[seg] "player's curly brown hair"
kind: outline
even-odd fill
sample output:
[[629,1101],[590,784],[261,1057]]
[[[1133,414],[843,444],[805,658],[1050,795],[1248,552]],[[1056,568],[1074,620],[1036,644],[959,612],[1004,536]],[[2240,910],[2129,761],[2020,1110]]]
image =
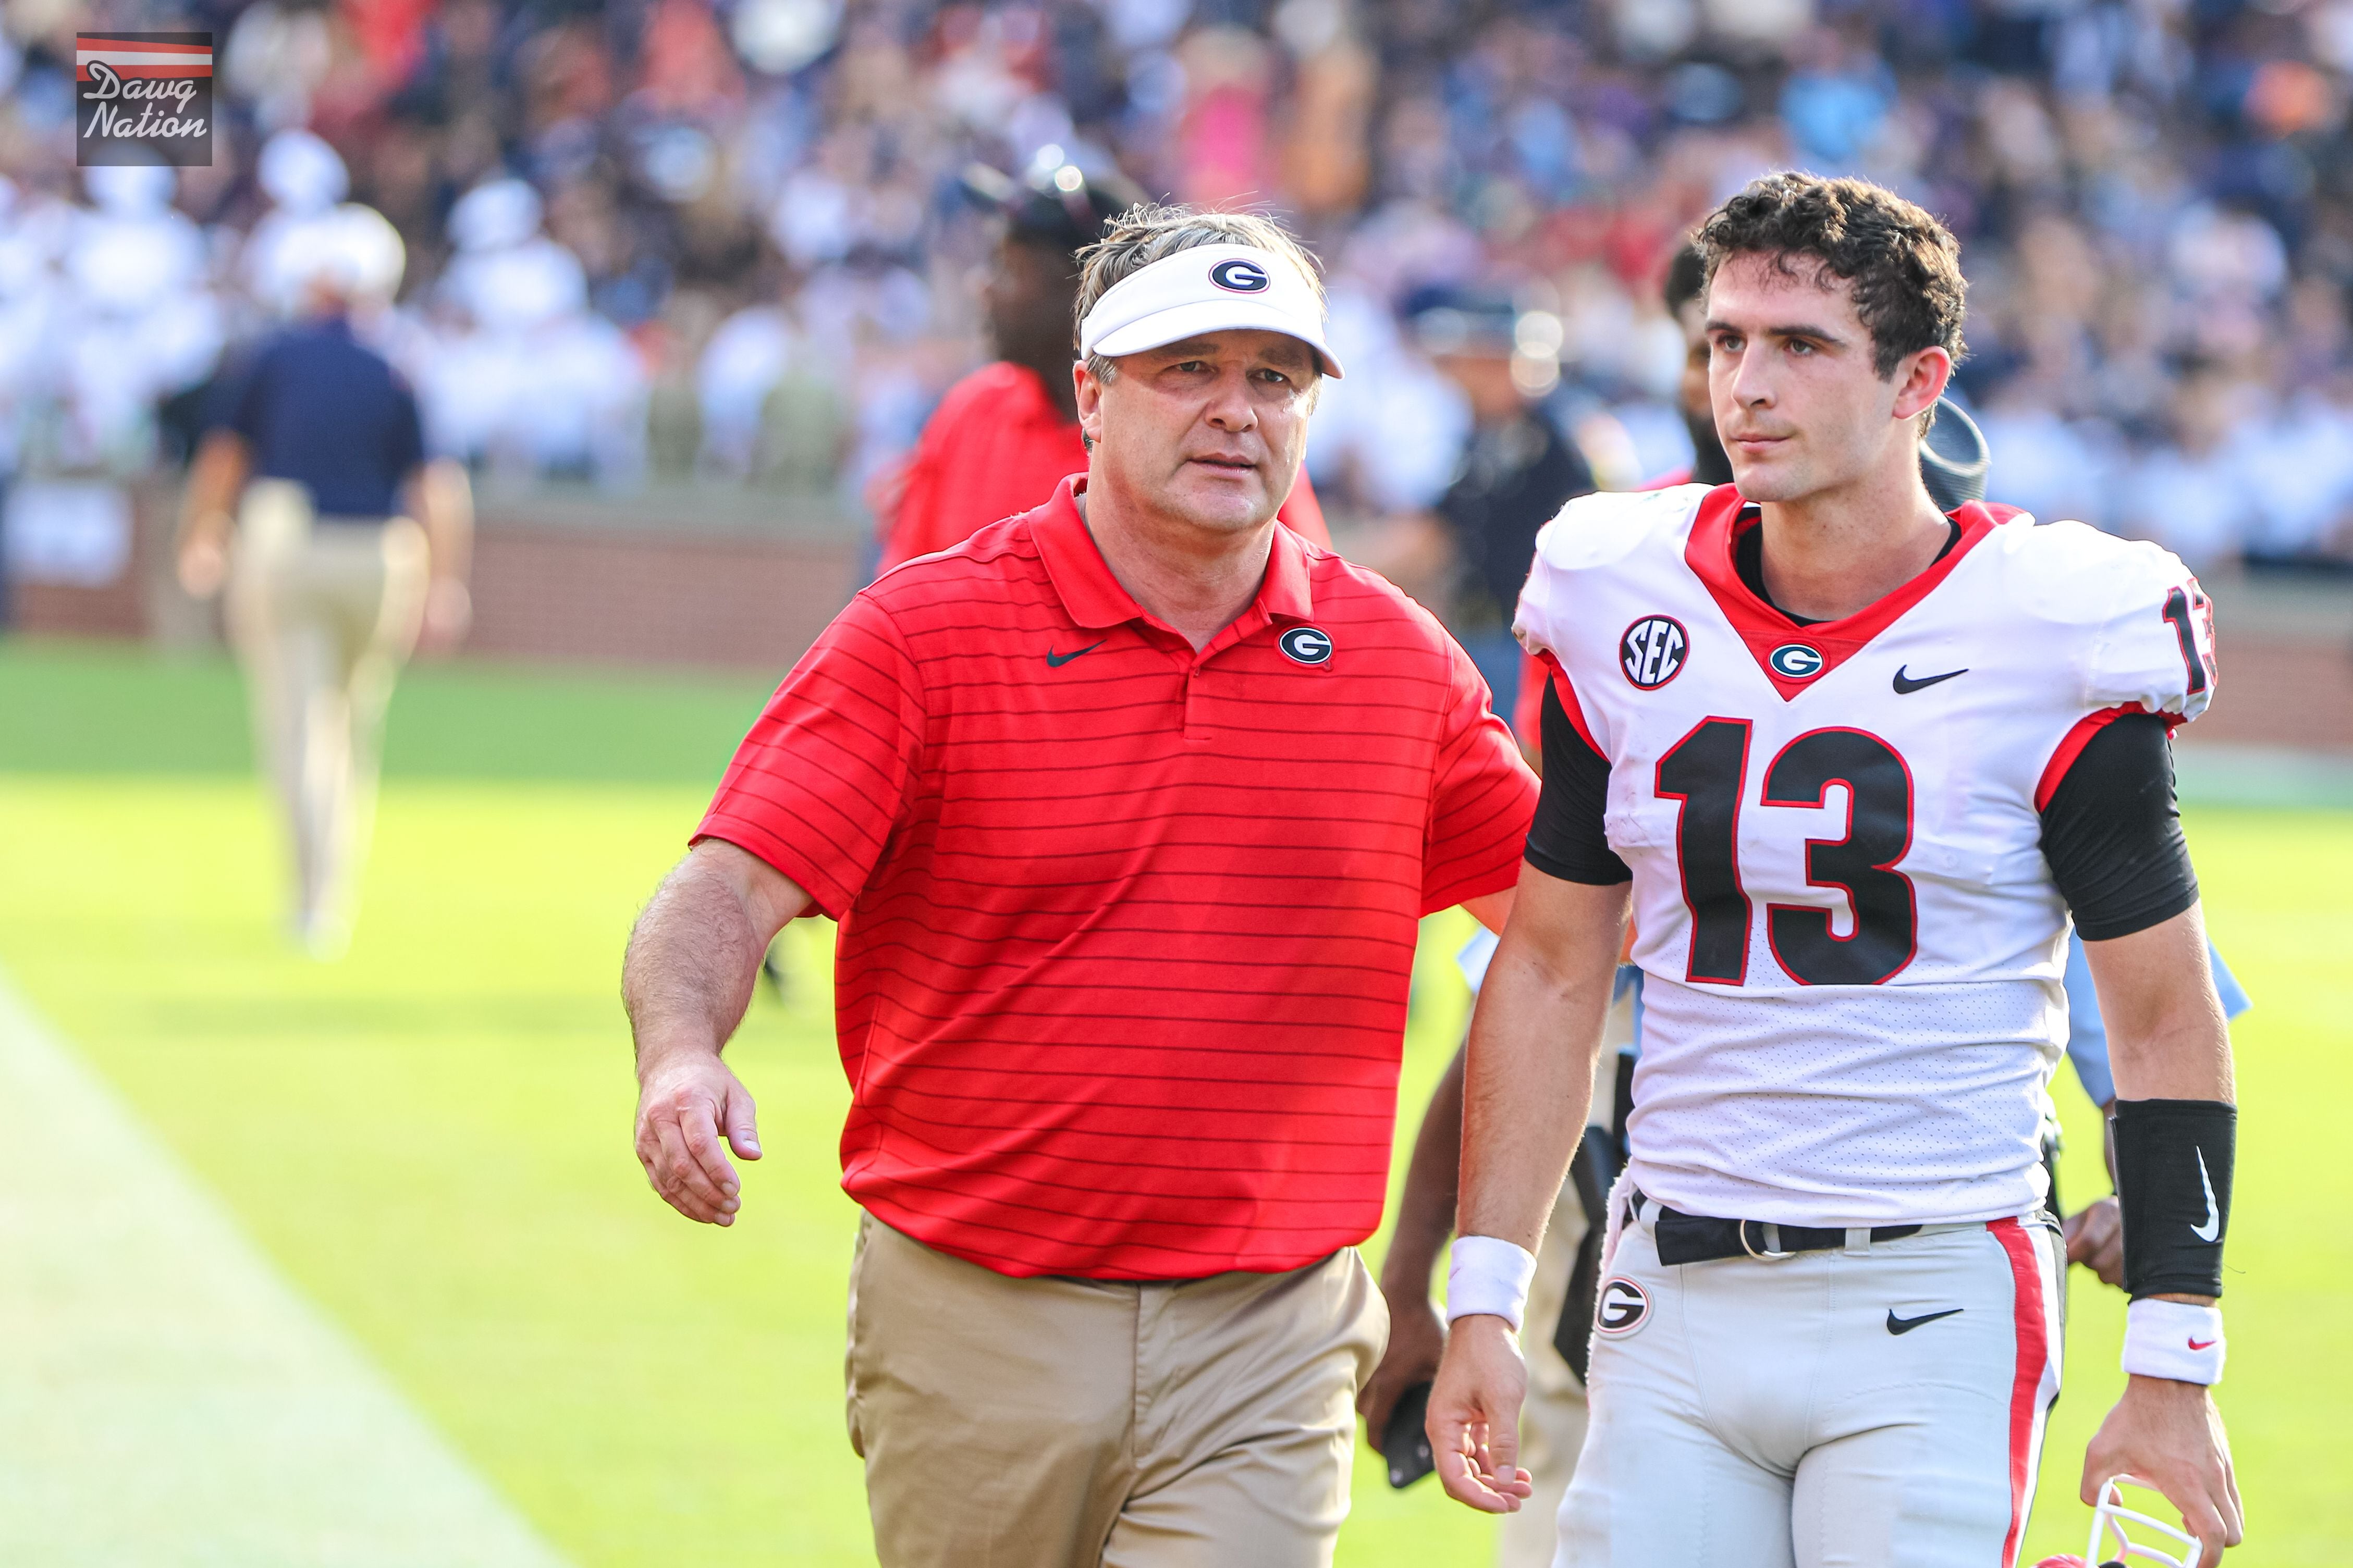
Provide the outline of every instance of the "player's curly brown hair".
[[1959,268],[1957,240],[1935,216],[1908,200],[1867,181],[1786,172],[1760,177],[1724,203],[1702,226],[1696,237],[1710,281],[1726,260],[1740,255],[1766,255],[1785,276],[1803,276],[1804,258],[1814,259],[1813,280],[1841,279],[1850,283],[1858,314],[1873,336],[1874,371],[1885,379],[1905,356],[1928,346],[1943,347],[1958,362],[1965,351],[1963,333],[1967,284]]

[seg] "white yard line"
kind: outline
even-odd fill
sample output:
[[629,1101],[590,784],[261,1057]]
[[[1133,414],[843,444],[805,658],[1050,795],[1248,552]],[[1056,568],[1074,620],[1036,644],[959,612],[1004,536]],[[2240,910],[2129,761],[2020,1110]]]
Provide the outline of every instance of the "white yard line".
[[301,1296],[212,1196],[79,1054],[43,1025],[0,974],[0,1563],[47,1568],[563,1568],[563,1562],[320,1310]]

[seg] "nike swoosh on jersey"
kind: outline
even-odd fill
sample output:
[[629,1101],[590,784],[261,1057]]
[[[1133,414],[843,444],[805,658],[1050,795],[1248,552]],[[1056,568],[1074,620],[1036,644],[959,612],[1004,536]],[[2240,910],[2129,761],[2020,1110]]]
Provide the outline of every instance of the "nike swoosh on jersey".
[[1956,1308],[1933,1312],[1907,1319],[1899,1319],[1892,1308],[1887,1313],[1886,1330],[1893,1335],[1902,1335],[1922,1325],[1960,1313],[1965,1309]]
[[1907,666],[1900,666],[1893,679],[1893,689],[1897,695],[1906,695],[1969,672],[1966,668],[1930,677],[1915,679],[1907,677]]
[[2211,1244],[2218,1239],[2221,1224],[2215,1198],[2201,1151],[2196,1152],[2207,1210],[2207,1219],[2203,1225],[2194,1225],[2190,1227],[2194,1236],[2202,1242]]
[[1096,643],[1067,654],[1057,654],[1050,647],[1046,658],[1050,668],[1059,668],[1102,646],[1106,639],[1100,639]]

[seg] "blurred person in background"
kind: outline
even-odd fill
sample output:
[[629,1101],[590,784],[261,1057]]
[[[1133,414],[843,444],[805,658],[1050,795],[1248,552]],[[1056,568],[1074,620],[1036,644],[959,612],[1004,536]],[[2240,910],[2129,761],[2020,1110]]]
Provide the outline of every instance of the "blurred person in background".
[[256,182],[271,204],[246,238],[238,259],[239,280],[250,297],[279,318],[292,318],[301,310],[307,279],[296,274],[318,250],[319,237],[307,232],[316,226],[335,224],[350,186],[348,168],[334,149],[314,133],[299,128],[277,132],[262,145],[255,164]]
[[1732,482],[1732,469],[1716,430],[1708,386],[1710,350],[1705,332],[1705,262],[1696,245],[1687,240],[1677,248],[1667,268],[1663,287],[1664,303],[1683,334],[1685,349],[1683,372],[1677,383],[1677,403],[1690,435],[1694,456],[1689,470],[1662,481],[1661,488],[1669,483],[1724,484]]
[[[1019,183],[981,164],[965,172],[965,187],[1000,214],[1000,225],[983,295],[989,331],[999,357],[951,387],[926,426],[899,480],[876,487],[883,544],[879,571],[956,545],[984,525],[1039,505],[1062,479],[1087,467],[1073,390],[1074,308],[1080,283],[1079,250],[1099,239],[1107,222],[1145,200],[1141,189],[1117,174],[1090,176],[1073,163],[1039,166]],[[1277,517],[1316,544],[1331,542],[1304,471]]]
[[417,345],[414,370],[436,447],[502,473],[540,474],[624,486],[643,477],[649,378],[620,328],[591,308],[587,274],[578,256],[543,231],[544,203],[533,185],[518,177],[498,177],[478,185],[455,204],[448,223],[456,246],[432,291],[437,320],[427,342]]
[[1520,351],[1525,317],[1507,294],[1487,289],[1438,288],[1409,302],[1409,321],[1421,350],[1467,399],[1473,418],[1451,481],[1430,510],[1409,515],[1390,526],[1370,552],[1377,570],[1436,586],[1442,620],[1472,657],[1489,686],[1495,712],[1512,714],[1522,681],[1523,653],[1511,631],[1512,613],[1533,557],[1536,533],[1569,500],[1595,489],[1593,470],[1538,401],[1557,379],[1557,363],[1545,364]]
[[445,649],[460,639],[470,622],[470,491],[462,468],[427,460],[416,397],[387,361],[353,339],[353,315],[391,299],[405,264],[399,237],[374,210],[352,204],[307,226],[276,264],[301,284],[300,320],[261,345],[199,446],[183,507],[177,567],[182,586],[201,599],[227,588],[228,626],[248,681],[256,736],[283,814],[290,859],[294,935],[314,957],[338,957],[347,944],[372,823],[383,720],[396,672],[420,641]]
[[2195,569],[2210,571],[2233,554],[2260,527],[2258,479],[2243,461],[2244,437],[2260,404],[2261,391],[2213,362],[2194,361],[2185,365],[2168,403],[2166,438],[2136,455],[2122,489],[2118,531],[2163,543]]
[[50,457],[63,468],[130,473],[153,455],[157,404],[202,384],[218,361],[225,341],[224,313],[209,285],[205,237],[174,205],[178,172],[163,166],[115,166],[81,171],[92,206],[74,212],[58,258],[60,287],[46,340],[37,345],[63,397]]

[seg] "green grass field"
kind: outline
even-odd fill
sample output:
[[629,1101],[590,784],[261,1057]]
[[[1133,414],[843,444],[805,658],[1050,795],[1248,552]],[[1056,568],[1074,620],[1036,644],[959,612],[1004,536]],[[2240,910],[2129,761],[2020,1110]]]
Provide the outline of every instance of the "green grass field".
[[[818,1565],[870,1563],[858,1465],[845,1443],[839,1398],[842,1292],[853,1221],[833,1152],[847,1095],[829,1039],[827,927],[800,923],[789,999],[760,998],[732,1055],[761,1104],[766,1160],[749,1170],[744,1221],[725,1233],[681,1222],[648,1192],[628,1148],[633,1085],[616,989],[621,943],[638,905],[675,856],[762,688],[757,680],[610,681],[451,666],[415,671],[396,701],[375,853],[354,950],[338,965],[310,964],[279,940],[276,843],[247,762],[236,683],[216,660],[165,665],[128,651],[13,645],[0,654],[0,966],[230,1208],[280,1269],[351,1334],[497,1489],[582,1568],[705,1562]],[[2244,1121],[2232,1252],[2231,1373],[2223,1392],[2251,1520],[2247,1565],[2336,1563],[2353,1524],[2353,1445],[2340,1415],[2353,1396],[2344,1295],[2353,1272],[2333,1227],[2353,1204],[2353,1182],[2329,1132],[2353,1075],[2353,814],[2192,810],[2211,926],[2257,1004],[2237,1030]],[[2116,1392],[2122,1300],[2076,1272],[2067,1393],[2056,1413],[2029,1556],[2081,1547],[2085,1511],[2073,1500],[2083,1441]],[[1480,1564],[1489,1557],[1482,1525],[1426,1483],[1399,1497],[1362,1464],[1344,1564]],[[1427,932],[1404,1079],[1415,1111],[1460,1030],[1465,997],[1448,959],[1462,930],[1456,913]],[[2070,1089],[2072,1192],[2098,1186],[2096,1125]]]

